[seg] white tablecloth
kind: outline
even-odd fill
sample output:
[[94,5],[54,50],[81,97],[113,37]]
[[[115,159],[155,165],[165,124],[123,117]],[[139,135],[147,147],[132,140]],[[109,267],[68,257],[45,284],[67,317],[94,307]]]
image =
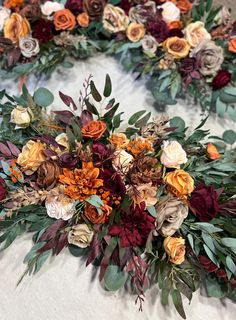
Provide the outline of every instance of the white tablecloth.
[[[116,320],[120,319],[129,320],[152,320],[181,319],[175,311],[172,305],[165,310],[161,305],[158,291],[155,287],[147,293],[142,313],[134,303],[135,297],[131,297],[122,292],[116,293],[104,292],[95,276],[97,271],[90,266],[86,269],[82,260],[71,256],[66,249],[57,257],[45,265],[39,273],[32,278],[26,278],[20,286],[16,288],[17,281],[23,272],[25,267],[22,262],[25,255],[30,249],[32,244],[30,234],[19,239],[8,249],[0,254],[0,320]],[[120,109],[126,113],[126,118],[136,111],[144,109],[151,110],[155,115],[155,111],[152,106],[153,100],[152,95],[145,89],[145,81],[134,81],[132,75],[123,72],[118,63],[111,58],[101,56],[97,58],[92,58],[87,61],[77,62],[73,69],[63,70],[54,74],[48,81],[42,80],[29,79],[27,84],[31,91],[40,86],[45,86],[55,94],[54,108],[64,107],[58,95],[59,90],[66,94],[71,95],[77,102],[83,79],[92,73],[97,87],[103,89],[105,74],[109,73],[113,82],[113,96],[121,103]],[[186,319],[197,320],[205,320],[209,318],[217,320],[231,320],[236,315],[236,306],[229,299],[223,302],[213,298],[210,299],[200,295],[198,291],[194,296],[190,307],[185,299]],[[197,126],[201,117],[201,111],[199,107],[190,105],[184,101],[177,105],[167,107],[167,113],[171,116],[182,116],[190,128]],[[228,129],[236,129],[236,125],[229,120],[220,119],[211,116],[205,128],[211,129],[213,134],[219,134]],[[9,93],[17,93],[17,84],[10,81],[1,82],[0,88],[7,88]]]

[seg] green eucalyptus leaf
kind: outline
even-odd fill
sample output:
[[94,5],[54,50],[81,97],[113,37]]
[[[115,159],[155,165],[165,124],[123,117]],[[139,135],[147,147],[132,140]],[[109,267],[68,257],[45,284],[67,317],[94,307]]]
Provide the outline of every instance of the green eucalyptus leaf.
[[35,103],[40,106],[45,107],[46,107],[52,104],[54,100],[54,96],[53,95],[48,89],[44,88],[38,88],[35,92],[33,98]]
[[96,87],[93,80],[92,82],[91,80],[90,85],[91,93],[95,101],[99,102],[103,99],[102,98]]
[[107,290],[112,291],[116,291],[123,287],[127,279],[128,274],[121,271],[119,267],[115,265],[109,265],[106,270],[104,276],[104,283]]
[[110,76],[107,74],[106,73],[105,85],[104,92],[103,93],[104,97],[109,97],[111,95],[112,89],[112,85]]
[[226,130],[223,134],[223,140],[227,143],[232,145],[233,144],[236,142],[236,132],[232,130]]
[[143,110],[139,111],[135,113],[129,118],[128,123],[130,125],[134,125],[137,120],[138,122],[138,118],[139,120],[141,116],[146,113],[146,110]]

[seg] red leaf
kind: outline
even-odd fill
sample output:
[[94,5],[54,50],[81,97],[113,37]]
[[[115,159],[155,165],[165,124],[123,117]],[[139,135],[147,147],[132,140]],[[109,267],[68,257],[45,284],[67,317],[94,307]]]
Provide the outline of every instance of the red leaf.
[[57,221],[48,227],[42,236],[41,235],[40,241],[46,241],[51,239],[55,237],[58,231],[62,228],[67,224],[67,222],[63,220],[57,220]]
[[54,111],[54,112],[57,116],[57,117],[61,122],[67,124],[68,126],[71,122],[72,117],[74,117],[73,113],[69,111]]
[[61,252],[64,247],[68,245],[68,233],[64,232],[66,233],[62,233],[59,238],[55,249],[55,254],[57,255]]
[[101,251],[100,248],[101,250],[101,244],[102,244],[101,240],[99,240],[94,237],[94,241],[93,239],[91,246],[89,247],[91,248],[90,251],[86,264],[86,266],[87,266],[95,260],[99,255]]
[[14,156],[18,157],[18,156],[20,153],[20,151],[17,146],[12,143],[13,142],[7,141],[7,144],[11,152]]
[[59,90],[59,95],[62,101],[69,107],[71,103],[73,107],[73,110],[77,110],[77,107],[73,99],[69,96],[64,94],[60,91]]
[[0,141],[0,152],[4,155],[10,157],[12,156],[12,154],[8,147],[2,143]]

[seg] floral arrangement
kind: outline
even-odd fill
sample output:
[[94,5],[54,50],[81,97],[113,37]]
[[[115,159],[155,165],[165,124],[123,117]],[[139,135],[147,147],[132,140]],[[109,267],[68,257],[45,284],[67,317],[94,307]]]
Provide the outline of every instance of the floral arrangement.
[[49,74],[59,65],[66,67],[73,67],[69,57],[83,59],[101,52],[105,52],[119,57],[126,70],[133,70],[138,76],[147,75],[149,80],[148,85],[158,105],[175,104],[177,98],[184,98],[186,94],[191,96],[200,103],[204,110],[217,112],[222,117],[226,112],[231,119],[236,120],[235,104],[236,100],[235,80],[236,76],[235,66],[236,56],[236,25],[230,16],[230,12],[226,7],[212,8],[213,0],[168,0],[71,0],[63,1],[25,0],[4,0],[3,5],[0,9],[0,51],[1,59],[0,64],[2,77],[20,76],[24,80],[28,73],[40,74],[44,73]]
[[0,92],[2,119],[0,130],[0,157],[1,161],[0,180],[0,241],[2,250],[10,246],[15,239],[27,231],[33,233],[33,247],[23,260],[27,267],[23,276],[38,272],[50,255],[57,255],[66,247],[74,257],[84,257],[87,265],[92,264],[99,268],[99,279],[106,290],[114,291],[124,287],[129,293],[136,295],[141,309],[146,290],[154,285],[160,288],[162,305],[167,305],[170,296],[180,316],[185,317],[182,301],[182,294],[191,301],[192,295],[199,287],[205,287],[209,296],[236,299],[236,218],[236,153],[232,146],[236,139],[236,134],[230,130],[224,132],[223,137],[211,137],[207,140],[208,131],[202,129],[207,119],[203,119],[200,124],[191,134],[180,117],[170,118],[163,116],[152,119],[150,112],[138,111],[129,118],[127,127],[121,128],[123,112],[118,112],[119,103],[111,96],[112,89],[111,80],[107,74],[103,94],[98,91],[91,76],[84,82],[78,103],[69,96],[58,92],[67,109],[62,111],[46,112],[45,108],[53,102],[53,94],[45,88],[38,88],[32,96],[24,85],[21,97],[10,96],[4,91]]

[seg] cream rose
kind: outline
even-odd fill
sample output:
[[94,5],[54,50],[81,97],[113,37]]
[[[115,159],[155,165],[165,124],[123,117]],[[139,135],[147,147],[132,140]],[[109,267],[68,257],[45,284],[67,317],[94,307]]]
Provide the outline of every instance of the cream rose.
[[157,187],[153,186],[152,185],[151,181],[150,183],[144,184],[139,185],[134,187],[134,188],[130,186],[127,189],[128,194],[133,201],[135,205],[140,205],[141,202],[145,202],[147,208],[148,207],[153,206],[156,204],[157,200],[156,193],[157,195]]
[[47,197],[45,202],[45,206],[47,211],[48,216],[52,218],[65,220],[66,221],[72,218],[75,212],[74,205],[74,201],[70,198],[66,196],[63,194],[55,194],[52,189],[52,191]]
[[161,163],[167,168],[175,168],[179,169],[181,164],[183,164],[187,162],[187,158],[186,153],[183,149],[181,145],[176,141],[164,141],[162,149],[162,153],[160,159]]
[[157,216],[156,221],[156,231],[165,237],[167,236],[171,236],[179,229],[182,224],[184,220],[188,215],[188,206],[179,200],[175,198],[171,197],[167,197],[166,199],[156,205]]
[[143,39],[141,41],[142,48],[144,52],[149,52],[154,54],[157,50],[158,46],[158,43],[154,37],[150,35],[145,35]]
[[45,3],[41,5],[41,11],[43,15],[48,16],[52,15],[53,13],[58,11],[64,9],[64,5],[60,3],[53,1],[46,1]]
[[21,51],[22,55],[28,58],[29,58],[38,54],[40,50],[38,40],[34,38],[30,37],[24,37],[26,38],[21,38],[19,41],[19,47]]
[[192,48],[195,48],[198,44],[204,40],[210,40],[211,38],[211,36],[205,28],[204,25],[204,23],[200,21],[195,22],[191,23],[185,28],[185,35],[186,39]]
[[32,110],[28,107],[26,108],[19,106],[18,106],[12,110],[11,114],[11,118],[10,122],[11,122],[17,125],[16,126],[15,129],[22,128],[26,128],[32,121],[34,117]]
[[117,150],[114,154],[114,158],[112,163],[114,169],[121,172],[122,173],[127,173],[130,167],[133,160],[133,156],[124,150]]
[[58,135],[55,139],[56,142],[60,145],[64,147],[65,147],[65,151],[68,151],[70,147],[68,136],[67,137],[66,133],[62,133]]
[[93,231],[89,229],[89,227],[85,224],[79,224],[74,226],[73,226],[71,231],[69,233],[68,237],[68,241],[69,243],[79,247],[81,248],[85,248],[89,246],[92,241],[94,233]]
[[0,6],[0,31],[2,31],[4,26],[5,21],[9,18],[11,12],[8,8]]
[[156,5],[154,1],[147,1],[147,2],[142,4],[131,7],[131,8],[129,11],[129,15],[130,21],[135,22],[141,24],[143,24],[147,22],[149,18],[155,16],[156,12]]
[[107,4],[104,9],[103,16],[103,28],[112,33],[116,33],[117,32],[126,30],[126,27],[127,29],[129,23],[129,19],[126,15],[123,9],[120,8],[116,6],[110,5],[112,4]]
[[158,9],[162,9],[162,11],[161,13],[164,21],[167,23],[181,19],[180,18],[180,10],[173,2],[167,1],[162,5],[158,7]]
[[222,25],[222,24],[226,25],[229,21],[231,17],[231,13],[227,7],[223,6],[221,10],[219,12],[214,19],[215,26],[216,25]]

